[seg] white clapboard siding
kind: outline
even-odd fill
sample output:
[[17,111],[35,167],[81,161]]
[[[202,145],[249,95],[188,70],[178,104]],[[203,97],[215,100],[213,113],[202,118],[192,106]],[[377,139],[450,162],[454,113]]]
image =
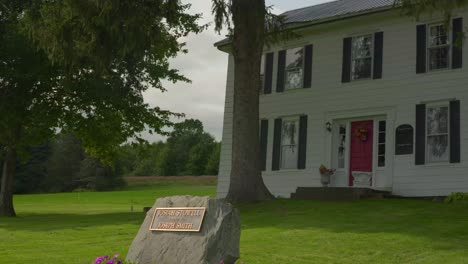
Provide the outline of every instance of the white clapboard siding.
[[[370,112],[380,109],[386,109],[388,125],[393,129],[387,135],[387,148],[386,157],[392,184],[391,189],[394,194],[405,196],[432,196],[445,195],[458,191],[468,192],[468,113],[468,83],[468,46],[465,40],[463,56],[464,67],[460,69],[416,74],[416,24],[437,22],[435,18],[423,19],[418,23],[411,18],[400,16],[400,11],[388,11],[306,28],[304,38],[271,47],[266,51],[275,52],[272,93],[260,96],[260,118],[269,120],[269,127],[267,157],[267,169],[263,174],[266,185],[275,196],[289,197],[297,187],[320,186],[318,167],[330,160],[329,140],[330,136],[324,127],[330,113],[345,113],[349,111]],[[461,164],[430,164],[419,166],[414,165],[414,155],[394,156],[394,129],[400,124],[410,124],[415,128],[415,107],[418,103],[455,98],[461,101]],[[358,81],[342,84],[341,78],[343,38],[358,35],[384,31],[383,68],[383,79]],[[307,149],[306,170],[291,170],[271,171],[274,119],[281,116],[308,114]],[[276,93],[277,53],[281,49],[303,46],[307,44],[314,44],[313,55],[312,88]],[[224,197],[228,191],[231,160],[233,61],[230,57],[228,69],[223,136],[218,188],[218,197]],[[468,12],[464,11],[457,14],[464,17],[464,28],[468,27]]]

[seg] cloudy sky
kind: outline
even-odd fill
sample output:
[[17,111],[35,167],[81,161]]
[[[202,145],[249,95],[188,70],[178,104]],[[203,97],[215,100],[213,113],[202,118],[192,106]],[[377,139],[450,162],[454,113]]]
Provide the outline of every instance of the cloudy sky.
[[[217,140],[221,140],[226,77],[227,69],[227,54],[217,50],[213,45],[216,41],[223,39],[223,35],[216,34],[211,26],[211,28],[198,35],[191,35],[186,40],[189,51],[189,54],[182,54],[172,61],[172,67],[178,69],[193,82],[188,84],[184,83],[170,84],[165,85],[168,91],[164,93],[150,89],[144,96],[146,101],[153,106],[157,106],[174,112],[185,113],[187,118],[193,118],[201,120],[205,126],[205,130],[215,136]],[[275,13],[281,13],[285,11],[326,2],[330,2],[332,0],[266,0],[267,5],[273,5]],[[191,13],[203,13],[203,18],[200,22],[204,24],[212,22],[213,18],[211,14],[211,0],[183,0],[192,4]],[[159,135],[147,135],[146,138],[150,141],[156,141],[162,139]]]

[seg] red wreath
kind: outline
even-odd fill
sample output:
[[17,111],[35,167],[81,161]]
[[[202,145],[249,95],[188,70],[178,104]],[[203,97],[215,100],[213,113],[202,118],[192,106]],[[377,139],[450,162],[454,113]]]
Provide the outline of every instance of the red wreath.
[[360,139],[360,140],[364,142],[367,141],[368,137],[368,129],[363,127],[359,127],[361,128],[357,128],[355,132],[355,136]]

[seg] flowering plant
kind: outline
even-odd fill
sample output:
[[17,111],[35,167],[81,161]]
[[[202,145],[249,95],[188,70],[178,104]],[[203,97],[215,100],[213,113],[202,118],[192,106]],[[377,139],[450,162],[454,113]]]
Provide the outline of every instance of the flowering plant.
[[96,258],[94,264],[122,264],[124,263],[123,260],[120,259],[120,255],[118,253],[111,258],[110,257],[106,255],[106,256]]
[[324,165],[322,164],[319,169],[321,175],[331,176],[332,175],[336,172],[335,171],[334,169],[329,169]]

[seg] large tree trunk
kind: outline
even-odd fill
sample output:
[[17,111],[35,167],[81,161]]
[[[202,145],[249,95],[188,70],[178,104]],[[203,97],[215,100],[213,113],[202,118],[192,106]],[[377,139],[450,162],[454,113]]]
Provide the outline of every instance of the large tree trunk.
[[265,22],[266,9],[264,0],[232,0],[232,16],[234,25],[233,48],[233,54],[235,63],[233,117],[232,152],[232,162],[230,184],[227,200],[235,202],[268,200],[274,198],[266,187],[261,176],[259,130],[259,102],[260,70],[261,58],[264,44]]
[[8,149],[4,159],[2,176],[1,180],[0,197],[0,216],[14,217],[16,215],[13,204],[14,177],[16,168],[17,151],[13,148]]

